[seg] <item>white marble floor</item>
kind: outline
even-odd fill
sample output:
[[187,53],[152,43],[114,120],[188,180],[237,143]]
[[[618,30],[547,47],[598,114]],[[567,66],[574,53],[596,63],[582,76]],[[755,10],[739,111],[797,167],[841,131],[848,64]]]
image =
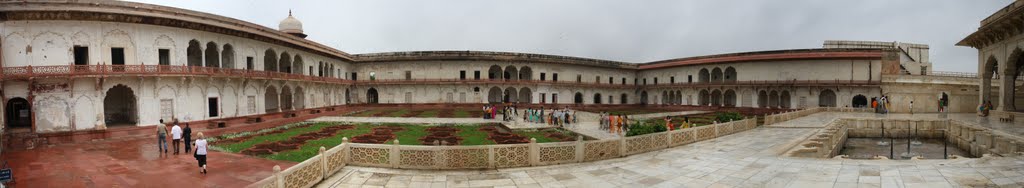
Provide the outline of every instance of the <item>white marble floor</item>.
[[1024,157],[994,157],[948,160],[855,160],[792,158],[778,156],[783,152],[833,118],[847,115],[820,113],[775,125],[800,128],[782,128],[764,127],[697,143],[621,158],[585,163],[493,170],[458,170],[454,171],[412,170],[360,167],[347,167],[322,182],[316,187],[816,187],[912,187],[931,188],[954,187],[1024,187]]

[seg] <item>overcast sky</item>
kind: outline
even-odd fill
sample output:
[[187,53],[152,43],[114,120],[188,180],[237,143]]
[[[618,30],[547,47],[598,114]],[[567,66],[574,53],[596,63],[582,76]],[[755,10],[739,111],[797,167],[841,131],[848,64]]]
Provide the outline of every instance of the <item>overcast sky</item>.
[[953,45],[977,29],[980,21],[1013,0],[787,0],[783,1],[741,0],[688,1],[680,0],[502,0],[334,0],[326,1],[234,0],[143,0],[143,2],[212,13],[275,28],[291,8],[295,17],[303,22],[308,39],[354,54],[400,51],[451,50],[501,51],[574,56],[639,63],[683,57],[751,51],[790,49],[821,48],[823,40],[855,40],[896,41],[929,44],[935,71],[977,72],[977,50]]

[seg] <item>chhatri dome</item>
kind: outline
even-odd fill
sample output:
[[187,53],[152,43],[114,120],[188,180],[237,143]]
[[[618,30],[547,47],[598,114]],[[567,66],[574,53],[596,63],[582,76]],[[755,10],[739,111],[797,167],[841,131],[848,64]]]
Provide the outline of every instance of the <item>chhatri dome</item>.
[[302,23],[297,19],[292,16],[292,13],[290,9],[288,17],[283,20],[279,23],[279,30],[283,32],[287,33],[303,38],[304,38],[308,35],[303,34]]

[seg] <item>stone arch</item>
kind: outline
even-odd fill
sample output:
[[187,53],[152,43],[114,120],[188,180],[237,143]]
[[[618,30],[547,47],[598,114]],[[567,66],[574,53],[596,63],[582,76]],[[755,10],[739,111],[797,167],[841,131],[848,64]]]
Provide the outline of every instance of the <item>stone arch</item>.
[[284,73],[290,73],[292,68],[291,61],[292,63],[291,56],[286,52],[282,52],[280,56],[280,57],[278,65],[278,71]]
[[518,102],[518,96],[517,98],[518,93],[514,87],[509,87],[504,90],[503,98],[502,102],[509,103],[514,103]]
[[42,32],[42,33],[35,35],[31,44],[33,51],[28,54],[32,56],[31,65],[62,65],[67,63],[73,61],[72,54],[67,49],[68,46],[73,46],[62,36],[53,32]]
[[699,105],[706,106],[710,105],[711,103],[711,95],[709,91],[705,89],[703,89],[699,91],[698,99],[699,101]]
[[344,96],[345,104],[351,104],[351,94],[349,89],[347,87],[344,92]]
[[758,107],[763,108],[768,107],[768,93],[764,90],[762,90],[758,92]]
[[728,82],[733,82],[737,80],[737,73],[735,68],[731,66],[730,66],[726,68],[724,74],[724,80]]
[[534,79],[532,77],[533,73],[532,72],[532,68],[528,66],[524,66],[520,68],[519,73],[519,79],[524,80],[530,80]]
[[32,108],[31,104],[24,98],[19,97],[15,97],[7,100],[6,106],[4,110],[5,114],[5,125],[8,129],[15,128],[32,128]]
[[628,97],[626,93],[622,93],[620,96],[619,104],[629,104],[628,101]]
[[707,68],[702,68],[699,72],[698,77],[698,81],[702,83],[704,83],[709,82],[711,77],[710,74],[710,73]]
[[520,103],[528,103],[526,104],[532,103],[532,93],[531,89],[527,87],[524,87],[519,90],[519,97],[518,99]]
[[726,90],[723,95],[723,105],[727,107],[735,107],[736,105],[736,93],[735,91],[730,89],[731,90]]
[[723,73],[721,68],[715,67],[711,72],[711,81],[714,82],[721,82],[723,79]]
[[723,98],[721,90],[716,89],[712,91],[711,92],[711,105],[714,106],[722,106],[722,100]]
[[829,89],[825,89],[819,93],[819,106],[822,107],[836,107],[836,93]]
[[[868,105],[868,100],[866,96],[858,94],[852,98],[852,102],[851,103],[853,108],[860,108],[867,107]],[[945,95],[945,93],[941,93],[943,94],[944,97]]]
[[104,101],[104,112],[105,122],[107,126],[124,125],[134,125],[138,122],[137,103],[137,99],[135,93],[130,87],[120,84],[118,84],[106,91]]
[[1019,79],[1018,78],[1024,70],[1024,52],[1019,48],[1015,48],[1005,63],[1002,73],[1004,77],[1000,85],[1001,89],[1000,101],[1002,102],[1002,109],[1005,111],[1017,111],[1017,100],[1024,100],[1024,97],[1018,97],[1018,94],[1024,91],[1017,91],[1019,87],[1018,84]]
[[219,56],[219,52],[218,45],[212,41],[207,43],[205,51],[205,66],[208,67],[220,67]]
[[519,75],[517,74],[519,74],[515,66],[509,65],[504,69],[504,73],[503,78],[506,80],[517,80]]
[[298,54],[294,55],[292,73],[295,74],[304,74],[304,63],[302,57]]
[[648,104],[648,93],[646,91],[642,91],[640,95],[640,104],[641,104],[645,105]]
[[286,111],[293,110],[293,93],[292,89],[288,86],[282,86],[282,89],[280,93],[281,98],[280,96],[281,109],[282,111]]
[[277,71],[277,56],[276,52],[272,49],[268,49],[265,51],[264,58],[264,71]]
[[277,87],[272,86],[268,86],[265,91],[264,98],[265,112],[277,112],[280,110],[279,107],[279,93],[276,88]]
[[682,105],[683,100],[682,97],[683,99],[682,91],[678,91],[677,89],[675,97],[676,99],[676,103],[674,104],[681,105]]
[[491,87],[488,92],[488,103],[501,103],[502,101],[502,90],[498,87],[494,86],[496,87]]
[[781,92],[780,97],[780,102],[779,106],[782,108],[791,108],[791,101],[790,92],[785,90]]
[[305,93],[303,87],[299,86],[295,87],[294,101],[293,105],[295,109],[299,110],[304,109],[305,109]]
[[203,66],[201,43],[194,39],[189,41],[189,44],[186,50],[187,61],[187,65],[190,66]]
[[[981,87],[981,101],[979,101],[979,104],[986,102],[988,102],[992,100],[991,90],[992,80],[999,78],[998,65],[998,60],[993,56],[989,56],[988,60],[985,63],[981,70],[982,82],[979,87]],[[993,102],[993,106],[999,105],[998,102]]]
[[583,101],[583,94],[579,92],[576,92],[574,96],[574,104],[581,104],[585,103]]
[[668,91],[662,91],[661,98],[661,104],[667,104],[671,100],[671,96],[670,98]]
[[379,99],[378,92],[375,88],[371,88],[367,90],[367,103],[372,104],[377,104],[379,103]]
[[595,93],[593,96],[593,104],[602,104],[602,95],[599,93]]
[[501,79],[502,77],[502,71],[500,66],[496,65],[491,65],[488,71],[488,79]]
[[231,69],[236,68],[235,61],[235,54],[233,46],[230,44],[225,44],[223,47],[221,58],[222,59],[221,63],[223,68],[227,68]]
[[777,91],[770,91],[768,97],[768,106],[772,108],[778,108],[779,104],[779,95]]

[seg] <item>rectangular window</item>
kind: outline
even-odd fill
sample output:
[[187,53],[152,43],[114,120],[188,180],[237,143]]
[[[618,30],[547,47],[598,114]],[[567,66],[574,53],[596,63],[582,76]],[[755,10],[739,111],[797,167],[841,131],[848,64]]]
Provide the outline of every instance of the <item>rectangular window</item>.
[[88,52],[88,47],[84,46],[75,46],[73,47],[74,55],[74,64],[77,65],[88,65],[88,61],[89,57]]
[[351,80],[357,80],[357,74],[356,72],[352,72],[351,75]]
[[557,83],[558,79],[558,75],[557,73],[553,73],[552,76],[552,81],[556,81]]
[[595,79],[595,83],[600,83],[601,79],[600,80],[600,76],[596,76]]
[[692,83],[692,75],[688,75],[687,83],[688,81],[688,83]]
[[460,80],[465,80],[466,78],[466,72],[465,70],[461,70],[460,73]]
[[611,84],[613,84],[613,77],[609,77],[608,79],[608,83]]
[[621,78],[621,85],[626,85],[626,78]]
[[170,65],[169,49],[158,49],[158,58],[159,56],[158,63],[160,65]]
[[125,59],[124,48],[111,48],[111,64],[114,65],[124,65],[125,63]]
[[210,97],[209,99],[208,97],[208,111],[209,109],[208,117],[218,117],[219,115],[218,102],[218,98],[214,97]]
[[254,58],[251,56],[247,56],[246,59],[246,70],[254,70]]
[[546,96],[547,98],[546,93],[540,93],[540,100],[541,98],[540,102],[539,100],[540,104],[545,104],[547,100],[546,98]]
[[551,100],[553,104],[557,104],[558,102],[557,98],[558,94],[556,93],[552,93],[551,95],[551,99],[553,100]]
[[405,71],[405,79],[407,80],[411,80],[411,71]]
[[546,79],[546,73],[540,73],[540,79],[541,81],[545,81]]
[[480,80],[480,71],[474,71],[474,79],[476,80]]
[[577,75],[577,83],[581,83],[582,81],[582,75]]
[[643,81],[643,85],[647,85],[647,78],[644,78]]
[[652,80],[654,81],[654,85],[657,85],[658,83],[658,78],[656,77]]
[[675,80],[673,75],[671,78],[670,76],[670,83],[673,84],[675,83]]

